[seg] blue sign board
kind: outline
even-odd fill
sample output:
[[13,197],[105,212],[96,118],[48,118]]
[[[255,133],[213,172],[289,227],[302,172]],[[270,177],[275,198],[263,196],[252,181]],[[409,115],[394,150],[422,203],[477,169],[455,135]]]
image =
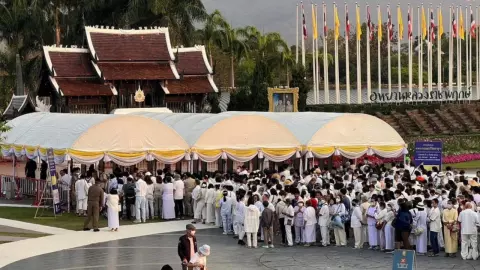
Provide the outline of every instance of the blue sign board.
[[399,249],[401,250],[395,250],[394,252],[393,261],[393,265],[392,269],[395,270],[415,270],[416,268],[415,255],[415,251],[413,250],[403,250]]
[[440,141],[427,142],[425,141],[415,142],[415,152],[414,157],[415,165],[418,166],[422,164],[425,165],[433,165],[442,166],[442,157],[443,143]]

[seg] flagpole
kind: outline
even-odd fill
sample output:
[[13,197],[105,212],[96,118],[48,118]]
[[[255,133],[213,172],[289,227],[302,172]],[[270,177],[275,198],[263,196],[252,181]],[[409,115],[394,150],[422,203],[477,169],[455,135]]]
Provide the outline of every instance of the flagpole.
[[[360,54],[361,54],[360,42],[361,36],[360,38],[356,38],[357,46],[357,97],[357,103],[360,104],[362,103],[362,99],[361,78],[361,58]],[[356,4],[356,14],[357,28],[362,26],[357,23],[361,21],[360,17],[360,12],[359,7],[357,2]],[[358,34],[359,36],[359,31],[361,31],[361,29],[357,29],[357,36]],[[367,46],[368,48],[368,44],[367,42]],[[368,66],[367,69],[368,71]]]
[[390,32],[391,18],[391,14],[390,7],[391,6],[387,5],[388,11],[388,17],[389,25],[387,25],[387,45],[388,57],[387,55],[388,61],[388,92],[390,95],[392,91],[391,78],[391,57],[390,59],[391,53],[391,47]]
[[[381,33],[382,29],[381,12],[380,5],[377,5],[378,20],[379,24],[377,27],[378,31],[377,32],[377,42],[378,66],[378,92],[381,93],[382,91],[381,69],[381,40],[380,36],[384,35]],[[370,97],[368,97],[369,102],[370,101]]]
[[296,8],[296,64],[298,64],[299,58],[299,48],[298,44],[299,36],[299,7],[297,3]]
[[469,56],[470,58],[469,43],[470,43],[469,40],[471,37],[470,32],[470,28],[468,25],[468,17],[469,19],[468,13],[468,9],[469,8],[465,7],[466,20],[465,21],[465,28],[467,36],[466,41],[465,47],[466,65],[466,90],[468,91],[471,85],[470,82],[470,61]]
[[[346,94],[347,104],[350,104],[350,72],[349,63],[350,65],[349,58],[349,33],[350,35],[349,31],[345,31],[345,41],[346,61]],[[348,14],[348,7],[346,3],[345,5],[345,11],[346,17]],[[346,22],[346,28],[347,26],[348,28],[347,23],[349,24],[349,22]]]
[[328,56],[327,58],[328,53],[327,44],[327,34],[326,30],[327,30],[326,20],[326,16],[327,8],[325,3],[323,3],[324,21],[324,25],[323,46],[323,55],[324,75],[324,94],[325,98],[324,102],[325,104],[329,104],[329,85],[328,66]]
[[480,89],[480,84],[479,63],[479,55],[480,57],[479,50],[479,37],[478,27],[477,27],[479,20],[479,10],[477,5],[476,10],[476,24],[477,22],[476,28],[475,26],[476,36],[476,43],[475,41],[476,47],[476,70],[475,68],[476,74],[476,93],[477,91],[476,99],[479,99]]
[[[428,83],[428,87],[427,90],[429,95],[432,89],[432,66],[431,62],[432,58],[432,39],[431,30],[432,32],[431,26],[428,26],[428,37],[427,62]],[[427,10],[428,17],[431,17],[431,5]]]
[[[400,23],[399,23],[398,27],[398,32],[397,30],[398,35],[398,39],[397,43],[398,49],[397,50],[398,58],[398,93],[400,94],[402,90],[401,79],[401,41],[403,38],[403,33],[401,33],[400,28],[401,27],[403,32],[403,22],[401,26]],[[400,5],[399,4],[397,5],[398,11],[397,10],[398,21],[404,20],[401,18]]]
[[419,22],[421,22],[421,26],[419,26],[420,31],[420,35],[419,62],[419,92],[423,94],[423,70],[424,72],[423,65],[423,52],[424,28],[423,30],[424,24],[424,16],[425,16],[423,4],[422,3],[421,10],[421,16],[419,10]]
[[[472,59],[473,55],[472,50],[472,33],[473,32],[469,31],[469,44],[468,42],[469,57],[468,61],[469,65],[469,82],[470,92],[473,85],[473,81],[472,76],[473,75],[472,70]],[[472,13],[472,9],[470,5],[470,18],[472,19],[473,14]],[[469,28],[469,30],[471,30],[471,24]],[[470,20],[470,25],[472,22]]]
[[320,83],[319,63],[318,61],[319,55],[319,48],[318,29],[318,7],[316,3],[315,5],[315,28],[316,35],[315,44],[316,54],[315,58],[316,72],[316,77],[317,79],[316,84],[316,88],[317,104],[321,103],[320,102],[320,89],[319,91]]
[[[335,49],[335,84],[336,100],[336,104],[339,104],[340,102],[340,92],[339,69],[339,64],[338,57],[339,59],[338,52],[338,39],[336,35],[334,44],[335,46],[334,51]],[[334,2],[335,16],[337,16],[338,12],[338,8]]]
[[441,61],[441,49],[442,51],[441,44],[441,37],[442,33],[440,32],[440,28],[444,26],[439,24],[443,24],[443,20],[441,12],[441,4],[437,9],[437,19],[438,23],[437,30],[438,34],[437,41],[437,85],[438,91],[442,91],[442,77],[441,70],[442,72]]
[[[366,102],[369,102],[371,93],[371,68],[370,49],[370,40],[371,32],[370,25],[368,25],[367,26],[367,33],[366,37],[367,41],[367,49],[366,47],[367,55],[367,98]],[[370,12],[368,4],[367,5],[367,16],[370,16],[370,24],[371,24],[371,19]]]
[[314,12],[315,12],[314,8],[314,4],[313,3],[311,4],[312,8],[312,36],[312,57],[313,79],[313,88],[314,100],[314,104],[317,104],[317,100],[316,81],[317,80],[315,60],[316,53],[315,52],[315,35],[314,30],[315,32],[314,26]]
[[452,6],[450,6],[449,11],[450,17],[449,22],[450,27],[449,28],[449,62],[450,64],[448,65],[449,81],[449,91],[451,92],[453,89],[453,25],[452,10]]
[[[457,72],[457,90],[459,95],[461,90],[462,84],[462,40],[460,36],[460,32],[459,30],[457,37],[457,52],[458,50],[457,59],[457,63],[458,61],[457,67],[458,71]],[[457,13],[459,17],[459,19],[461,15],[463,17],[462,13],[463,13],[461,6],[460,7]],[[461,24],[464,23],[459,21],[458,26],[459,24],[459,29],[463,29],[464,26]]]
[[407,30],[407,34],[408,54],[408,89],[409,93],[412,93],[412,57],[411,59],[412,52],[412,48],[410,32],[411,26],[413,30],[413,24],[412,26],[413,21],[411,15],[411,11],[410,4],[409,3],[407,9],[408,7],[407,15],[408,13]]
[[305,53],[305,38],[306,38],[304,30],[305,24],[305,18],[303,2],[301,2],[302,10],[302,37],[301,41],[302,51],[302,65],[305,69],[306,64]]

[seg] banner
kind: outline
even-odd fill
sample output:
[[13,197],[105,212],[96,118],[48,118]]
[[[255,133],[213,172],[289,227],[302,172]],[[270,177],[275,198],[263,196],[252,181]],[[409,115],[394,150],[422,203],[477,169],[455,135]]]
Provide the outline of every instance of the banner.
[[435,141],[431,142],[425,141],[415,142],[415,152],[414,157],[415,165],[418,166],[421,164],[426,165],[433,165],[442,166],[442,157],[443,145],[441,141]]
[[395,250],[394,252],[392,269],[395,270],[401,270],[399,269],[406,270],[416,270],[415,251],[411,250]]
[[47,149],[47,160],[50,171],[52,195],[53,203],[54,213],[57,214],[61,213],[60,206],[60,202],[58,186],[56,175],[56,167],[54,157],[54,152],[52,148],[48,148],[50,149]]

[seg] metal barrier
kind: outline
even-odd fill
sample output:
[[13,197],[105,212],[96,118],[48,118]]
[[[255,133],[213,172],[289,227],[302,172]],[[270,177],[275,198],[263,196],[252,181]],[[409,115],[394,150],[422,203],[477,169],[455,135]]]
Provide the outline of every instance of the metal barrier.
[[[45,180],[40,179],[36,179],[24,177],[14,177],[10,175],[0,175],[0,196],[7,199],[12,200],[34,199],[34,205],[39,205],[42,198],[43,191],[45,191],[43,198],[51,199],[52,195],[51,184]],[[59,184],[58,189],[61,203],[62,202],[70,203],[70,187]]]

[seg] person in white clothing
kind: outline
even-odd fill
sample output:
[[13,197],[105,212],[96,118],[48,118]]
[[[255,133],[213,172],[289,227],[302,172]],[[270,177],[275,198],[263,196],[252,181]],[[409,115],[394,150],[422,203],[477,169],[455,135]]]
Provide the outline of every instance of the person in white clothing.
[[178,174],[175,174],[174,177],[174,184],[173,182],[174,190],[175,214],[177,219],[182,218],[183,218],[184,213],[183,200],[184,200],[185,186],[184,182]]
[[147,185],[146,202],[146,215],[147,219],[153,219],[154,217],[154,181],[156,181],[156,177],[150,176],[145,176],[145,181]]
[[253,196],[250,196],[247,201],[247,207],[245,210],[244,225],[244,229],[246,233],[247,239],[247,247],[252,248],[257,248],[257,234],[259,229],[260,223],[260,211],[256,205],[255,207],[255,201]]
[[383,251],[385,250],[385,227],[386,223],[385,219],[387,212],[386,206],[385,202],[380,202],[379,205],[379,211],[374,215],[376,220],[376,223],[382,225],[380,229],[377,228],[378,232],[378,234],[380,237],[380,250]]
[[310,245],[315,243],[316,239],[316,225],[317,221],[316,216],[316,212],[314,208],[313,208],[310,200],[306,201],[306,208],[304,213],[303,216],[305,223],[305,246],[310,246]]
[[352,199],[353,210],[351,218],[351,227],[353,228],[355,241],[354,248],[358,249],[362,248],[365,240],[363,237],[362,226],[363,226],[362,221],[363,217],[362,215],[362,211],[360,206],[358,200],[354,199],[353,201]]
[[[346,238],[345,227],[341,228],[335,225],[334,230],[334,234],[335,238],[336,246],[346,246],[347,242],[346,243]],[[335,201],[333,216],[337,216],[341,217],[346,214],[346,211],[345,206],[342,202],[340,198],[337,197]]]
[[466,209],[460,212],[458,220],[461,224],[461,255],[464,260],[471,259],[476,260],[478,257],[478,241],[477,228],[480,224],[480,219],[476,212],[472,210],[473,206],[470,202],[465,205]]
[[194,224],[198,222],[203,222],[205,225],[206,211],[206,203],[207,185],[205,182],[201,182],[201,187],[197,195],[194,199],[195,200],[194,219],[195,220],[191,222]]
[[137,176],[137,180],[135,184],[135,202],[136,216],[135,214],[136,219],[133,223],[138,223],[145,222],[146,220],[146,199],[147,191],[148,187],[146,183],[142,178],[142,174],[138,174]]
[[322,199],[319,204],[320,209],[319,212],[318,225],[319,223],[320,229],[322,242],[322,246],[326,247],[327,246],[328,246],[330,242],[329,231],[328,227],[330,222],[330,214],[329,207],[325,200]]
[[206,201],[206,223],[211,225],[215,224],[215,197],[216,199],[214,185],[212,184],[208,184],[208,188],[205,201]]
[[75,182],[75,188],[77,204],[77,214],[80,216],[86,216],[87,206],[88,188],[89,190],[90,185],[83,177]]
[[284,212],[283,212],[285,217],[284,220],[285,229],[286,233],[286,243],[289,247],[293,246],[292,231],[293,224],[294,220],[294,209],[292,205],[291,204],[291,199],[287,198],[285,201],[286,207],[284,208]]
[[190,262],[186,265],[191,268],[188,269],[196,270],[200,270],[207,269],[207,262],[206,257],[210,255],[210,246],[206,245],[202,245],[198,250],[198,252],[194,253],[190,260]]
[[432,202],[432,207],[429,214],[428,215],[428,219],[430,223],[430,241],[432,248],[432,252],[433,253],[428,256],[434,257],[438,256],[438,255],[440,251],[438,239],[438,235],[442,228],[441,219],[441,215],[440,211],[438,207],[438,199],[433,199]]
[[112,231],[118,231],[119,225],[119,213],[121,208],[119,202],[119,198],[118,193],[116,189],[112,189],[108,195],[106,197],[106,201],[108,220],[108,228]]

